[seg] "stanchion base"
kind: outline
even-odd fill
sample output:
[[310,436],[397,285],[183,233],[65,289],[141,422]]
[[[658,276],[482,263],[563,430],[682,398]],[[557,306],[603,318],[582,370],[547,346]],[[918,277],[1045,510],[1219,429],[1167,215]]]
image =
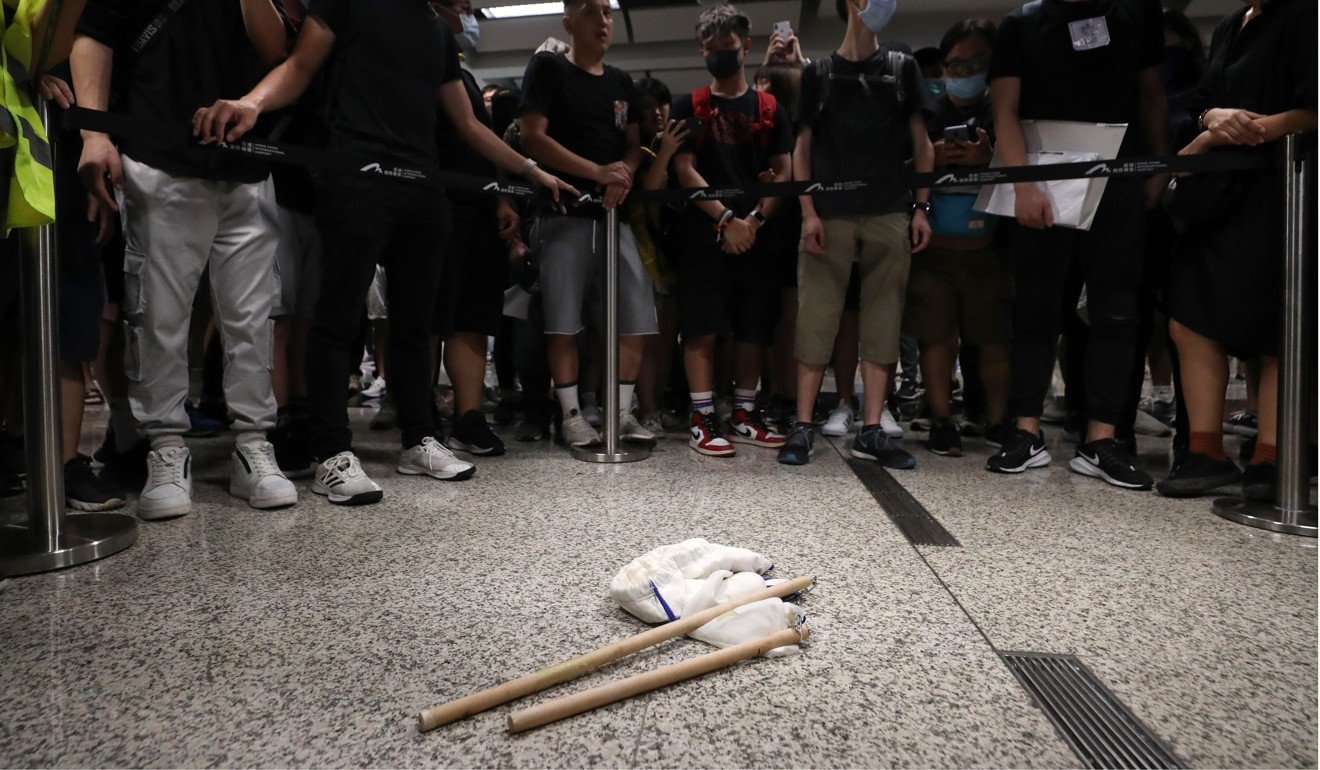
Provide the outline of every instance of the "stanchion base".
[[1246,500],[1239,498],[1219,498],[1213,502],[1213,512],[1221,518],[1241,524],[1270,531],[1313,538],[1317,537],[1317,509],[1311,506],[1300,512],[1293,523],[1284,522],[1284,512],[1272,504]]
[[27,526],[8,526],[0,529],[0,571],[8,575],[32,574],[75,566],[106,557],[128,548],[136,542],[138,534],[137,520],[134,516],[112,513],[86,513],[65,516],[58,551],[45,551],[46,543],[35,543]]
[[575,459],[587,462],[605,464],[614,464],[636,462],[650,457],[650,449],[634,445],[625,449],[621,448],[615,454],[607,453],[604,447],[597,446],[591,447],[576,447],[572,448],[572,454]]

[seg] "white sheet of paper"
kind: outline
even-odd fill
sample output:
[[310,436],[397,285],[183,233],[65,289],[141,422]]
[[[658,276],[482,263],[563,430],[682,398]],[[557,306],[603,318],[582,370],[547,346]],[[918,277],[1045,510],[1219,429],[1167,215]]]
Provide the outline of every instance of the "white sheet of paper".
[[[1110,160],[1116,157],[1127,129],[1128,124],[1098,124],[1066,121],[1024,120],[1022,124],[1029,163],[1034,164],[1033,156],[1043,162],[1068,162],[1052,158],[1070,154],[1076,160]],[[1061,180],[1065,190],[1085,187],[1079,214],[1067,218],[1072,224],[1065,223],[1056,204],[1055,224],[1085,230],[1089,229],[1108,181],[1107,177],[1087,180]],[[1012,185],[983,185],[973,210],[1012,217],[1014,198]],[[1052,200],[1057,196],[1068,202],[1073,201],[1076,193],[1059,191],[1058,182],[1042,183]],[[997,152],[991,163],[991,168],[1005,166],[1001,157]],[[996,201],[996,211],[990,208],[992,198]]]
[[[1053,206],[1055,226],[1081,228],[1086,200],[1092,180],[1088,179],[1070,179],[1066,180],[1053,180],[1041,183]],[[1014,217],[1015,191],[1011,184],[993,185],[985,212],[1001,216]],[[1028,152],[1028,164],[1032,166],[1091,161],[1099,159],[1097,153],[1057,152]]]

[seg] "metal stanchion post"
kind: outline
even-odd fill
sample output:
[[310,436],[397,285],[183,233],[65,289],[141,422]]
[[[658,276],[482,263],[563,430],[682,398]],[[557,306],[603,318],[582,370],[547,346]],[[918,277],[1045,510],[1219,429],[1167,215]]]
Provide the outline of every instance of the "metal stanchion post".
[[[138,536],[135,517],[111,513],[93,513],[65,516],[57,344],[58,338],[58,303],[55,267],[58,251],[55,225],[48,225],[23,232],[20,255],[23,326],[23,400],[29,525],[4,527],[0,532],[0,571],[11,575],[33,573],[73,566],[113,554],[132,545]],[[38,108],[47,126],[45,102],[38,100]],[[56,150],[52,135],[52,158]]]
[[619,421],[620,409],[618,388],[619,378],[619,330],[618,326],[619,238],[618,207],[607,211],[605,223],[606,259],[605,374],[605,405],[603,446],[573,448],[573,456],[580,460],[597,463],[624,463],[642,460],[649,456],[650,450],[636,445],[622,450],[619,441]]
[[1215,499],[1213,510],[1220,517],[1253,527],[1284,533],[1317,537],[1317,509],[1309,502],[1308,433],[1305,423],[1306,406],[1315,391],[1306,389],[1309,354],[1314,350],[1314,343],[1307,344],[1308,323],[1314,311],[1307,281],[1307,270],[1312,269],[1307,254],[1308,219],[1314,206],[1312,189],[1315,183],[1315,153],[1300,134],[1286,137],[1286,226],[1283,280],[1284,308],[1282,348],[1278,380],[1278,488],[1276,504],[1248,501],[1238,498]]

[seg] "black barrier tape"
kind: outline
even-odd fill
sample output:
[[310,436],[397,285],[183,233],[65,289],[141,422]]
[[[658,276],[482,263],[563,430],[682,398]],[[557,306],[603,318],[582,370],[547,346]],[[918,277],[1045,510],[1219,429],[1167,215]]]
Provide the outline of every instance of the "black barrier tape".
[[[1267,156],[1212,153],[1186,156],[1150,157],[972,170],[904,174],[908,189],[925,188],[931,189],[1072,179],[1147,176],[1172,173],[1201,173],[1271,168],[1272,160]],[[534,187],[433,168],[404,167],[363,157],[355,157],[325,150],[254,139],[243,139],[237,142],[212,145],[218,151],[238,153],[259,160],[300,165],[311,169],[389,178],[438,186],[449,190],[483,194],[495,194],[527,199],[543,195]],[[630,192],[629,203],[673,203],[753,197],[757,198],[857,192],[889,183],[890,179],[876,177],[828,182],[782,182],[739,187],[712,187]],[[205,147],[192,136],[191,129],[133,120],[118,114],[75,107],[65,112],[64,126],[74,129],[86,130],[176,147]],[[576,200],[577,204],[599,204],[602,199],[599,193],[586,193]]]

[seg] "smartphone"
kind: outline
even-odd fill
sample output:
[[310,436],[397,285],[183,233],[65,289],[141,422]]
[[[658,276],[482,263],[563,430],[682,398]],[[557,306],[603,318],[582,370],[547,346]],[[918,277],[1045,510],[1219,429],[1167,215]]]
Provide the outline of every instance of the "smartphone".
[[947,142],[954,142],[959,140],[966,141],[972,141],[972,134],[970,126],[966,124],[946,127],[943,132],[943,139]]
[[791,23],[790,21],[781,21],[775,23],[773,27],[774,32],[778,34],[781,39],[787,39],[792,36],[793,33]]

